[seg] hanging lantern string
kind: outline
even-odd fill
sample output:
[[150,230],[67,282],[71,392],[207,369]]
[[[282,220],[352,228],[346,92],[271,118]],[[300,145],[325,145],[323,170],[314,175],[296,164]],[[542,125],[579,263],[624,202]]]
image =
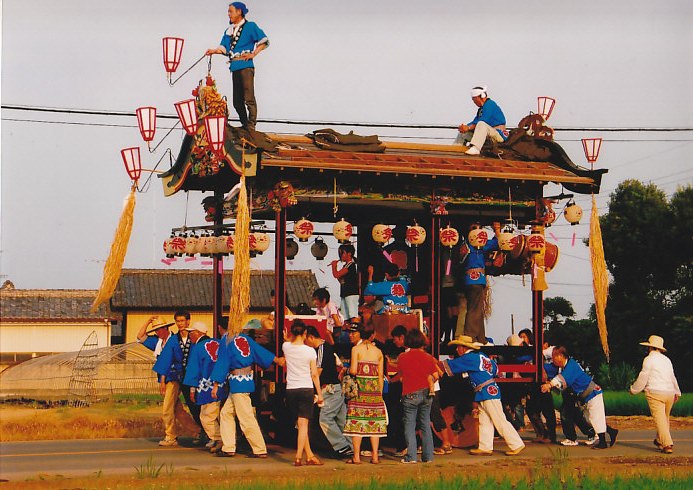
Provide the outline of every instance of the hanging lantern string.
[[333,217],[336,218],[338,210],[337,199],[337,183],[336,178],[337,177],[333,178]]
[[159,173],[163,173],[163,171],[156,170],[166,155],[169,155],[169,162],[171,167],[173,162],[173,157],[171,149],[167,148],[155,165],[153,169],[142,169],[142,171],[149,172],[149,176],[142,185],[142,186],[137,188],[137,192],[143,193],[147,192],[151,184],[151,180],[153,175]]
[[[189,72],[198,64],[203,60],[206,55],[203,55],[196,61],[176,79],[168,82],[170,86],[174,86],[179,80]],[[208,74],[211,69],[211,54],[209,57],[208,72]]]

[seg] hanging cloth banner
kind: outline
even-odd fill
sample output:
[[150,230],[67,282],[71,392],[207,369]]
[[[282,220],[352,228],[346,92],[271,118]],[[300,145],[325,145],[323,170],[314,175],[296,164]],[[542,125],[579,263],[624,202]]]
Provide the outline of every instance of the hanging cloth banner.
[[592,269],[595,306],[598,328],[602,347],[608,363],[610,355],[608,343],[608,334],[605,316],[605,310],[607,302],[609,279],[604,254],[601,230],[598,213],[596,199],[593,193],[592,198],[592,207],[590,221],[590,230],[589,245]]

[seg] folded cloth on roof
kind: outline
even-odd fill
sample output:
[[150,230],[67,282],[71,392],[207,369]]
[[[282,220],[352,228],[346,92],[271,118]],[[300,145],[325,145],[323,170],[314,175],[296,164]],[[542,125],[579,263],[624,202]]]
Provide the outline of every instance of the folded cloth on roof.
[[341,134],[329,128],[325,128],[306,135],[307,137],[312,139],[315,145],[322,149],[340,151],[366,152],[381,153],[385,151],[385,147],[380,141],[377,135],[363,136],[354,134],[352,130],[349,134]]

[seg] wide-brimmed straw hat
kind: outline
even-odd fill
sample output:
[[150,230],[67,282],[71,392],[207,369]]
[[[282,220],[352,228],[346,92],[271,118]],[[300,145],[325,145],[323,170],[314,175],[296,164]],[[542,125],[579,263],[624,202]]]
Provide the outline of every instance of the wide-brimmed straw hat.
[[646,342],[641,342],[640,345],[651,347],[666,352],[666,350],[664,347],[664,342],[662,337],[655,335],[651,335]]
[[167,328],[175,324],[175,322],[172,322],[168,323],[159,323],[151,326],[146,330],[146,334],[149,334],[155,332],[155,331],[163,328]]
[[473,349],[477,350],[480,348],[480,344],[474,342],[473,338],[465,335],[461,335],[456,338],[448,343],[448,345],[461,345]]

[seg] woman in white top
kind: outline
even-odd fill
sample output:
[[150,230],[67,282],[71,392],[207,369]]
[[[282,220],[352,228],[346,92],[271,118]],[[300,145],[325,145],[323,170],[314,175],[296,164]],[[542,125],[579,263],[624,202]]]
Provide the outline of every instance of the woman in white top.
[[669,454],[673,453],[673,442],[670,432],[669,416],[673,405],[681,395],[680,389],[674,373],[671,361],[662,353],[667,351],[664,347],[663,338],[652,334],[647,341],[639,344],[648,347],[648,354],[643,361],[642,369],[636,381],[630,388],[630,393],[635,394],[644,390],[649,407],[656,426],[657,435],[653,443],[664,453]]
[[305,449],[306,459],[305,465],[320,465],[324,464],[314,455],[311,449],[309,439],[309,422],[313,415],[314,395],[317,391],[317,403],[319,407],[324,403],[316,363],[317,355],[314,349],[304,344],[306,336],[306,325],[300,320],[295,320],[291,328],[292,340],[284,342],[282,348],[286,361],[287,376],[286,397],[287,405],[297,417],[298,438],[294,466],[303,466],[302,457]]

